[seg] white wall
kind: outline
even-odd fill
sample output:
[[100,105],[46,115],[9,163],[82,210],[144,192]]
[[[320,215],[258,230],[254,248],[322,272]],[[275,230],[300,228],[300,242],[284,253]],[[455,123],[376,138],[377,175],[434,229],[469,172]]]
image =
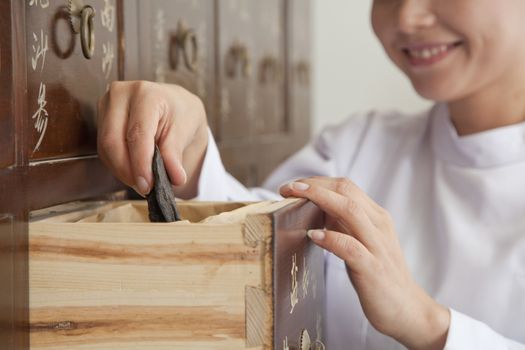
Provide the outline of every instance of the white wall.
[[413,90],[410,83],[389,60],[373,33],[370,23],[370,7],[373,0],[312,0],[313,43],[313,132],[318,131],[323,125],[341,120],[353,112],[374,109],[396,109],[404,111],[416,111],[429,106],[430,102],[422,99]]

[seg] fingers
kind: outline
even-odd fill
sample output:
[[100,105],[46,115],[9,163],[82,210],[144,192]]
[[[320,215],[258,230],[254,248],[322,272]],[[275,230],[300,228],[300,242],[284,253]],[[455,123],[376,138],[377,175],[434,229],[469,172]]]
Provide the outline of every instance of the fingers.
[[367,214],[374,223],[382,218],[378,215],[382,212],[382,208],[363,191],[348,178],[341,177],[337,178],[323,177],[313,177],[300,181],[303,181],[312,184],[317,184],[342,195],[351,198],[359,204]]
[[[153,185],[152,161],[155,145],[158,144],[170,181],[175,185],[187,185],[187,177],[184,166],[190,177],[196,173],[197,161],[201,159],[206,149],[207,141],[207,125],[205,111],[199,98],[179,86],[139,81],[135,82],[112,82],[110,89],[100,101],[98,123],[98,145],[100,157],[116,177],[128,185],[134,187],[137,192],[143,195],[149,193]],[[204,137],[200,136],[200,142],[195,142],[197,130],[206,130]],[[196,189],[184,187],[180,191],[192,196]]]
[[99,103],[97,146],[100,158],[104,163],[119,180],[130,186],[134,186],[135,184],[133,179],[125,136],[126,132],[129,106],[128,99],[118,95],[114,88],[113,91],[105,95]]
[[134,182],[138,190],[143,194],[148,194],[153,185],[152,161],[155,145],[155,141],[161,119],[163,118],[163,108],[158,107],[160,102],[142,95],[141,97],[135,97],[135,101],[131,103],[128,123],[126,129],[126,141]]
[[350,271],[355,272],[362,271],[372,264],[369,263],[373,258],[373,256],[367,248],[363,244],[353,237],[339,232],[327,230],[308,230],[308,235],[314,243],[327,250],[333,253],[340,258],[345,261]]
[[176,133],[169,130],[174,126],[166,126],[166,138],[163,138],[159,144],[159,148],[161,152],[165,167],[172,184],[176,186],[185,184],[187,181],[187,175],[184,169],[182,161],[183,159],[183,145],[181,144],[181,140],[176,137]]
[[366,247],[370,248],[377,245],[377,238],[375,226],[372,223],[361,205],[352,198],[342,195],[316,183],[307,179],[300,182],[295,182],[281,188],[281,194],[286,197],[291,196],[306,198],[318,205],[324,212],[336,219],[338,224],[348,233],[353,235],[361,241]]

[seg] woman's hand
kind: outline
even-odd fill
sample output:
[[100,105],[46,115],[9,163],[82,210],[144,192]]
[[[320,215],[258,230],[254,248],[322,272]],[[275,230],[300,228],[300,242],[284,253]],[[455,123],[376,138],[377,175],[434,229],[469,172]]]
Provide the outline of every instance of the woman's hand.
[[395,339],[411,349],[442,349],[445,345],[450,319],[449,310],[437,303],[414,282],[407,268],[390,215],[349,180],[318,177],[301,180],[281,187],[281,194],[286,197],[292,196],[306,198],[318,205],[327,215],[327,229],[310,231],[309,235],[315,243],[333,253],[345,261],[350,279],[359,297],[361,305],[367,318],[377,330]]
[[101,159],[117,178],[143,195],[148,194],[153,185],[153,176],[151,166],[155,143],[159,147],[168,174],[173,185],[177,185],[176,196],[183,198],[189,198],[196,195],[198,179],[208,142],[208,126],[204,107],[200,99],[180,86],[141,81],[132,82],[113,82],[108,92],[100,99],[98,107],[98,152]]

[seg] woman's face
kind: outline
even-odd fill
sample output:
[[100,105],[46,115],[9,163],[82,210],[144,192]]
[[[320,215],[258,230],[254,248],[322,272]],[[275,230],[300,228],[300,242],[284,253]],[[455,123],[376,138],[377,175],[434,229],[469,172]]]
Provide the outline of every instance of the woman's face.
[[522,72],[525,65],[525,0],[374,0],[372,11],[372,27],[389,57],[408,77],[419,94],[428,99],[450,102],[461,99],[494,86],[501,88],[512,82],[523,81]]

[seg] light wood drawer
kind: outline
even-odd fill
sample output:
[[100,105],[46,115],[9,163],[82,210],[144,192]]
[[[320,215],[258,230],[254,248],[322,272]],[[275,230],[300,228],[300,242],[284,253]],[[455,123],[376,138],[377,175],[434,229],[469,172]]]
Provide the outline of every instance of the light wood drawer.
[[315,205],[303,200],[289,199],[280,202],[236,203],[181,202],[179,206],[182,217],[191,221],[164,224],[147,222],[147,206],[144,201],[91,204],[91,208],[33,218],[29,226],[30,328],[30,349],[282,349],[286,343],[290,349],[298,349],[301,332],[308,332],[311,342],[322,341],[322,326],[324,291],[323,252],[306,238],[306,229],[323,227],[323,215]]

